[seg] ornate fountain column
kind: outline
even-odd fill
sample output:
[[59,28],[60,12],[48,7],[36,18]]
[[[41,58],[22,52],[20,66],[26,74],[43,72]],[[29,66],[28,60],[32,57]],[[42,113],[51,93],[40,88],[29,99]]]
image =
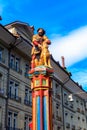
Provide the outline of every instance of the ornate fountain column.
[[29,77],[31,80],[32,98],[32,124],[30,125],[32,128],[32,130],[52,130],[52,77],[53,71],[52,67],[50,63],[50,57],[51,55],[49,50],[48,49],[48,48],[51,43],[51,42],[47,37],[45,34],[45,30],[41,28],[40,27],[37,31],[38,34],[34,35],[33,34],[32,41],[33,45],[31,53],[32,58],[31,65],[31,70],[29,72]]
[[43,66],[39,66],[37,67],[36,67],[30,70],[29,75],[30,79],[31,77],[31,81],[32,97],[32,130],[52,130],[52,78],[53,70],[54,69]]

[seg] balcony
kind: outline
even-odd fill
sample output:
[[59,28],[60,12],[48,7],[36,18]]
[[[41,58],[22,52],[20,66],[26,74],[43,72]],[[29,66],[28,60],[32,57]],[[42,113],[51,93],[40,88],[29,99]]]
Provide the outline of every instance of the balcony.
[[20,130],[22,129],[11,127],[6,127],[6,130]]
[[28,106],[31,106],[32,108],[32,102],[30,100],[24,99],[24,104]]
[[21,103],[21,97],[17,96],[16,96],[13,94],[9,94],[8,97],[13,100],[18,102]]
[[10,63],[10,68],[19,73],[22,74],[22,70],[18,67],[15,65]]

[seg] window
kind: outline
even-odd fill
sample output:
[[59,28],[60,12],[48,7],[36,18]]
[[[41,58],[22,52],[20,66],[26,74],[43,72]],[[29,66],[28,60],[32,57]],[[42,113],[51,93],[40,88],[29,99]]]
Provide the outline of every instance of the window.
[[32,105],[32,94],[30,90],[29,95],[30,104]]
[[12,127],[12,112],[8,112],[8,127]]
[[60,130],[62,128],[59,126],[57,126],[57,130]]
[[56,104],[56,108],[57,110],[59,106],[57,102]]
[[65,116],[69,115],[68,114],[68,112],[65,112]]
[[12,81],[10,81],[9,88],[9,94],[10,98],[13,93],[14,82]]
[[80,116],[78,116],[78,120],[80,120]]
[[83,123],[85,120],[86,119],[82,119]]
[[66,128],[70,128],[70,124],[68,123],[66,123]]
[[72,101],[70,103],[69,101],[70,107],[72,110],[74,107],[74,105]]
[[58,84],[55,84],[55,92],[58,93]]
[[76,99],[76,103],[80,102],[78,101],[80,100]]
[[17,121],[18,117],[18,113],[9,111],[8,114],[8,128],[15,128],[13,129],[17,128],[18,124],[17,125],[18,119]]
[[13,95],[16,97],[18,96],[18,88],[19,84],[14,81],[11,80],[9,86],[9,94],[10,96]]
[[59,106],[57,102],[56,104],[56,118],[58,118],[58,110]]
[[24,130],[29,130],[28,125],[29,121],[28,120],[28,116],[25,116],[24,128]]
[[27,125],[31,122],[32,118],[27,115],[25,115],[24,128],[24,130],[30,130],[29,125]]
[[11,55],[10,58],[10,67],[13,68],[14,68],[15,63],[15,59],[14,55]]
[[29,90],[26,86],[25,91],[25,99],[28,100],[29,100]]
[[68,105],[68,103],[67,96],[68,96],[66,92],[64,92],[64,104],[67,105]]
[[27,63],[25,66],[25,72],[27,73],[29,70],[29,65]]
[[11,53],[10,60],[10,67],[14,70],[20,73],[22,73],[22,71],[20,69],[20,59],[12,54]]
[[25,64],[25,77],[27,77],[28,76],[28,72],[30,68],[28,64]]
[[57,102],[56,105],[56,119],[59,121],[61,121],[61,109],[59,104]]
[[14,88],[14,94],[17,99],[18,96],[18,88],[19,84],[17,83],[15,83]]
[[71,119],[73,119],[74,115],[72,113],[71,115]]
[[9,93],[8,91],[9,98],[16,100],[20,102],[21,100],[21,99],[18,95],[18,91],[19,83],[16,82],[12,80],[10,80],[9,85]]
[[27,87],[25,87],[25,96],[24,103],[27,105],[32,105],[32,94],[29,88]]
[[4,84],[3,76],[0,72],[0,94],[3,95],[4,93],[4,87],[3,82]]
[[17,30],[14,26],[13,28],[9,29],[9,30],[13,35],[18,37]]
[[61,89],[59,84],[55,83],[55,97],[59,99],[60,100],[61,96],[60,98]]
[[16,71],[19,71],[20,63],[20,62],[19,58],[16,58],[15,63],[15,67]]
[[0,49],[0,61],[4,63],[5,62],[3,58],[4,50],[1,46]]
[[0,62],[2,59],[2,48],[0,46]]
[[16,128],[17,128],[17,118],[18,114],[16,113],[14,113],[13,118],[13,127]]
[[2,87],[2,74],[0,72],[0,90]]

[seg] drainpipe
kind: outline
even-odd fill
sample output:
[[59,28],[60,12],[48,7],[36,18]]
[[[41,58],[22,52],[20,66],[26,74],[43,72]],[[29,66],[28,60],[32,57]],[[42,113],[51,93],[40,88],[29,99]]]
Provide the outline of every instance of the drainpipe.
[[[6,96],[7,96],[6,99],[6,109],[5,113],[6,111],[5,120],[5,126],[6,130],[8,130],[7,125],[8,127],[8,96],[9,84],[10,71],[10,63],[9,65],[10,61],[10,54],[12,49],[11,45],[10,48],[8,50],[8,72],[7,79],[7,83]],[[16,37],[15,40],[13,43],[14,45],[16,42]]]
[[7,79],[7,83],[6,96],[7,96],[6,99],[6,110],[5,123],[6,130],[9,128],[7,128],[8,124],[8,96],[9,84],[9,78],[10,72],[9,74],[10,69],[9,66],[10,60],[10,56],[11,48],[9,49],[8,58],[8,72]]
[[63,98],[63,86],[61,87],[62,99],[62,111],[63,123],[63,130],[65,130],[65,126],[64,119],[64,111]]

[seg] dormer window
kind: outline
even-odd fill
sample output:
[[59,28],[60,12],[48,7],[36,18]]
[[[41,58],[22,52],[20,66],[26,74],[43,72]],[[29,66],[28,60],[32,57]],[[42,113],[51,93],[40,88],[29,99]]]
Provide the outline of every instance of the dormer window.
[[18,33],[15,27],[11,28],[9,30],[14,36],[19,37]]

